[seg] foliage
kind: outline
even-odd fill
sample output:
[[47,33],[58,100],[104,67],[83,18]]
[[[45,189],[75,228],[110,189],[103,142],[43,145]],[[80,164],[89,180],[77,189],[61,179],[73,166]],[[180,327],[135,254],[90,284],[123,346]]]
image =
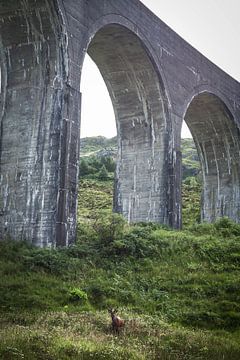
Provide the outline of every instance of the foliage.
[[69,291],[69,300],[72,301],[82,303],[86,303],[88,299],[86,292],[81,289],[77,288],[74,288]]
[[117,240],[121,238],[123,234],[125,223],[125,221],[121,215],[119,214],[104,212],[100,213],[98,213],[94,219],[92,225],[97,235],[101,245],[101,247],[104,246],[108,247],[114,240]]
[[80,164],[80,170],[79,175],[82,177],[96,172],[96,169],[90,166],[86,160],[85,159],[81,159]]
[[89,157],[84,157],[80,159],[80,169],[79,174],[81,178],[87,178],[105,180],[109,178],[113,178],[113,174],[115,170],[115,162],[112,157],[108,156],[104,156],[98,157],[94,155]]
[[84,179],[79,182],[78,203],[78,218],[79,222],[84,221],[84,223],[89,219],[96,216],[95,214],[104,210],[109,210],[109,213],[112,209],[113,195],[113,181],[101,181]]
[[108,172],[105,166],[106,165],[102,165],[102,167],[101,167],[99,172],[98,175],[99,180],[104,180],[102,181],[107,180],[108,180],[109,176]]
[[195,177],[188,177],[183,181],[182,188],[182,219],[183,227],[187,227],[200,222],[201,218],[200,209],[201,185],[201,183],[199,179]]
[[114,172],[115,170],[115,162],[113,158],[109,156],[102,156],[101,158],[101,162],[105,167],[108,172]]
[[[82,241],[78,240],[77,244],[67,249],[52,250],[36,249],[25,243],[4,241],[0,243],[0,268],[1,274],[0,305],[0,357],[4,359],[72,359],[81,358],[112,359],[116,358],[143,359],[169,359],[170,354],[172,359],[238,359],[240,355],[239,339],[240,319],[240,288],[239,284],[240,248],[240,225],[235,224],[228,219],[221,219],[214,224],[203,224],[195,225],[188,231],[174,231],[155,224],[139,224],[129,227],[124,222],[114,223],[115,229],[112,233],[110,217],[106,214],[106,222],[107,234],[113,234],[106,239],[98,229],[88,229],[93,225],[88,225]],[[110,329],[110,320],[107,310],[109,306],[118,307],[120,315],[127,320],[125,330],[116,338]],[[229,229],[227,239],[225,229]]]
[[[87,229],[90,238],[85,238],[85,249],[90,255],[82,260],[82,242],[68,249],[54,250],[35,249],[25,243],[1,242],[1,272],[2,286],[0,299],[2,319],[6,324],[0,334],[4,340],[0,346],[0,353],[3,358],[29,358],[33,359],[56,358],[71,359],[81,356],[111,359],[115,356],[140,359],[168,358],[168,354],[177,359],[181,356],[191,359],[218,359],[224,356],[230,359],[238,359],[240,352],[237,334],[240,327],[239,308],[240,291],[239,282],[240,247],[239,238],[240,225],[235,224],[227,219],[222,219],[212,225],[199,224],[186,232],[177,232],[163,228],[155,224],[139,224],[128,228],[123,221],[115,222],[106,214],[104,231],[98,228],[102,220],[92,225],[97,227],[91,232]],[[117,340],[113,345],[114,338],[108,330],[107,306],[121,306],[126,317],[130,318],[123,336],[123,342]],[[79,313],[89,301],[95,309],[103,309],[102,312]],[[39,320],[32,322],[24,313],[30,306],[32,314]],[[41,312],[51,309],[55,312],[41,316]],[[191,330],[192,325],[200,330]],[[226,228],[229,236],[226,242]],[[72,264],[68,269],[65,263]],[[70,271],[67,277],[64,271]],[[34,293],[36,301],[32,301]],[[19,323],[22,328],[19,333]],[[232,334],[225,330],[232,330]],[[66,328],[68,335],[66,340]]]
[[189,138],[186,139],[182,139],[181,141],[182,159],[182,172],[183,180],[184,180],[188,177],[196,177],[200,172],[200,165],[198,155],[193,139]]

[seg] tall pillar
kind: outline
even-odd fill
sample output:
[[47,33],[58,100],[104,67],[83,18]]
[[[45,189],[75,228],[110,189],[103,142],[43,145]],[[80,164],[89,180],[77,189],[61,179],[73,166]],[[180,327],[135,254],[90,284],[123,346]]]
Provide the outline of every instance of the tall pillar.
[[0,122],[1,129],[0,166],[0,237],[9,236],[14,239],[24,239],[39,246],[55,246],[58,242],[62,245],[72,241],[75,235],[76,189],[78,161],[79,123],[75,120],[79,117],[80,93],[71,88],[68,82],[67,38],[64,29],[64,25],[61,13],[55,6],[56,2],[40,0],[36,2],[27,0],[6,2],[0,6],[0,35],[1,97]]

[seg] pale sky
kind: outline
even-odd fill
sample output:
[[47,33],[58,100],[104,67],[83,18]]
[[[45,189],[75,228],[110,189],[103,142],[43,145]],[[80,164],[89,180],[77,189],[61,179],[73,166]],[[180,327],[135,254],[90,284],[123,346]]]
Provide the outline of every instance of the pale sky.
[[[209,59],[237,80],[240,81],[240,22],[239,18],[240,10],[240,0],[142,0],[142,2],[158,16],[163,21],[194,47]],[[87,55],[84,62],[81,84],[82,100],[82,106],[81,137],[102,135],[108,137],[116,136],[116,129],[114,115],[110,99],[104,82],[96,66]],[[190,134],[185,124],[182,133],[182,137],[190,137]]]

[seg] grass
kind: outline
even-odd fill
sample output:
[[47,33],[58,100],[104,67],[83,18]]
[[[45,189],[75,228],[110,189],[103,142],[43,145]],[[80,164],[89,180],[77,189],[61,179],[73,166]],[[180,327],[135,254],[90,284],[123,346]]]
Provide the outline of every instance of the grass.
[[[47,249],[38,249],[21,242],[2,241],[0,256],[1,281],[0,298],[0,357],[6,359],[160,359],[238,359],[240,355],[240,300],[239,266],[240,258],[240,226],[224,219],[213,225],[206,224],[196,225],[187,230],[178,232],[163,228],[154,224],[141,224],[130,227],[122,221],[109,226],[116,216],[105,215],[105,221],[100,229],[87,227],[76,245],[68,249],[51,250]],[[109,306],[117,306],[121,315],[126,321],[126,326],[123,332],[117,337],[109,330],[110,320],[107,310]],[[118,231],[112,231],[115,225]]]
[[200,330],[190,330],[179,327],[171,327],[154,318],[144,316],[138,317],[132,313],[126,313],[129,319],[125,331],[116,337],[110,332],[108,319],[104,312],[72,314],[63,312],[59,313],[44,313],[33,326],[9,326],[4,329],[4,333],[0,330],[1,343],[0,348],[2,358],[7,359],[51,359],[128,359],[230,359],[239,359],[239,351],[238,338],[223,331],[217,333]]
[[201,187],[201,183],[197,181],[194,177],[188,177],[182,184],[182,222],[183,228],[186,228],[197,223],[200,223],[201,217],[200,209]]
[[95,214],[102,210],[107,210],[111,213],[113,198],[113,180],[104,181],[96,180],[82,179],[79,184],[78,201],[78,220],[81,224],[82,220],[84,223]]

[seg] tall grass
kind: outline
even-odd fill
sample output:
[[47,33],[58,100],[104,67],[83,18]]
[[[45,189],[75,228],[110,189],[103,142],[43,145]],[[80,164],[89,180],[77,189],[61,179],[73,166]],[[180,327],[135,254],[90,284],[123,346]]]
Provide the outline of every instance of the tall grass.
[[[176,232],[154,224],[140,224],[130,227],[117,216],[104,214],[104,220],[92,227],[88,224],[75,245],[67,249],[50,250],[46,249],[37,249],[23,242],[0,241],[0,269],[1,275],[0,302],[0,357],[4,359],[114,359],[238,359],[240,355],[240,305],[239,263],[240,259],[240,227],[227,219],[223,219],[212,225],[207,224],[197,225],[185,231]],[[119,337],[112,334],[109,327],[110,321],[107,310],[109,306],[117,306],[122,317],[126,318],[126,327]]]

